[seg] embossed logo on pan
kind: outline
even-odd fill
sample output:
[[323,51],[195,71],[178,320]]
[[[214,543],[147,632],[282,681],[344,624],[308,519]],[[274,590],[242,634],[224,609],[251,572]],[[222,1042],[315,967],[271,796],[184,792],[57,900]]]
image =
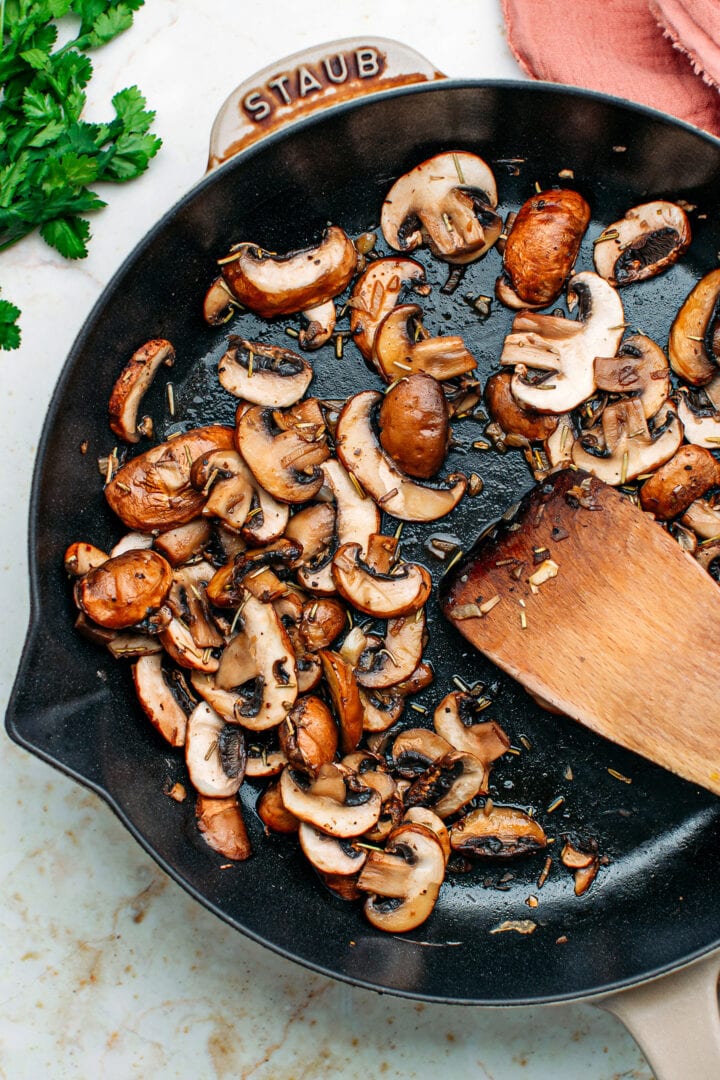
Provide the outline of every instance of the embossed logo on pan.
[[242,110],[251,121],[258,123],[268,118],[279,107],[288,106],[335,86],[375,78],[383,74],[387,66],[386,56],[375,48],[367,45],[350,51],[334,53],[313,64],[303,64],[287,72],[281,72],[266,81],[262,87],[253,89],[244,96],[241,103]]

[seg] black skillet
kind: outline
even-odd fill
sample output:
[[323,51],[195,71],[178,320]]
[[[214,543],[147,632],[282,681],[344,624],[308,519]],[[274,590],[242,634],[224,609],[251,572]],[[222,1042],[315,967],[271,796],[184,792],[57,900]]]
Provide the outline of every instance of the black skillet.
[[[334,105],[325,115],[305,117],[209,174],[146,237],[106,288],[74,346],[53,397],[36,463],[30,518],[31,622],[6,721],[11,738],[100,794],[161,866],[209,909],[257,941],[315,970],[362,986],[431,1001],[488,1005],[535,1004],[601,995],[660,975],[704,956],[720,945],[720,802],[709,794],[533,705],[520,688],[472,651],[430,603],[428,617],[437,683],[416,700],[428,708],[458,680],[488,687],[496,715],[519,750],[494,769],[493,799],[534,808],[552,836],[593,835],[609,861],[586,897],[574,897],[571,878],[557,863],[540,893],[535,885],[543,860],[529,859],[452,876],[430,921],[408,939],[375,933],[356,906],[343,904],[317,884],[293,841],[265,837],[253,809],[258,790],[246,783],[242,792],[255,855],[229,872],[195,832],[191,799],[181,806],[163,794],[168,781],[184,779],[184,762],[155,735],[134,700],[129,669],[72,632],[73,606],[61,559],[66,545],[76,538],[110,546],[120,532],[102,497],[95,459],[112,448],[106,409],[112,383],[132,351],[149,337],[167,337],[176,344],[174,419],[167,412],[162,378],[146,398],[159,438],[209,420],[231,423],[235,404],[217,385],[215,367],[228,331],[283,343],[290,319],[270,326],[246,314],[217,332],[201,320],[201,298],[230,242],[246,237],[278,252],[306,245],[331,221],[355,235],[377,224],[380,203],[392,179],[435,152],[461,148],[481,154],[495,169],[503,212],[517,208],[538,185],[571,184],[589,199],[594,217],[577,266],[591,269],[592,238],[633,204],[663,195],[693,203],[694,242],[683,262],[658,279],[623,292],[627,322],[665,345],[672,316],[696,279],[716,266],[720,242],[720,142],[652,111],[594,94],[539,84],[440,82],[394,87],[390,78],[382,94]],[[424,561],[438,579],[443,567],[424,546],[431,533],[452,533],[464,548],[533,484],[522,456],[475,450],[482,423],[458,421],[449,468],[480,472],[486,485],[481,496],[465,499],[450,521],[404,528],[404,557]],[[496,303],[485,322],[463,296],[491,295],[501,259],[495,251],[471,267],[454,297],[439,293],[448,268],[423,256],[433,293],[423,305],[429,330],[461,333],[478,359],[483,381],[494,368],[513,315]],[[336,399],[379,383],[349,343],[341,360],[328,347],[315,355],[314,394]],[[214,156],[225,157],[238,98],[215,133]],[[531,919],[538,925],[531,935],[489,932],[506,920]],[[356,42],[322,47],[351,61]],[[356,72],[358,85],[383,89],[370,75]],[[320,78],[319,49],[306,69]],[[542,899],[534,910],[524,903],[531,893]],[[267,71],[255,83],[267,94]],[[693,1067],[676,1075],[701,1079]],[[380,55],[389,43],[368,43]],[[422,718],[409,710],[407,726]]]

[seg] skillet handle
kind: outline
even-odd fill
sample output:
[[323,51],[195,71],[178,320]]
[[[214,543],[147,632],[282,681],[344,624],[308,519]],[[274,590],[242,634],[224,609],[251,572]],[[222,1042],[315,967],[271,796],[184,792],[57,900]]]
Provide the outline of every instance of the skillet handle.
[[716,1080],[720,1075],[720,1012],[718,1006],[718,976],[720,972],[720,951],[714,953],[671,974],[595,1000],[594,1004],[616,1016],[624,1025],[638,1044],[654,1072],[656,1080]]
[[208,171],[212,170],[252,144],[296,121],[335,105],[397,87],[446,78],[431,63],[413,49],[393,40],[375,37],[359,38],[337,40],[307,49],[280,60],[252,76],[233,91],[220,108],[211,132]]

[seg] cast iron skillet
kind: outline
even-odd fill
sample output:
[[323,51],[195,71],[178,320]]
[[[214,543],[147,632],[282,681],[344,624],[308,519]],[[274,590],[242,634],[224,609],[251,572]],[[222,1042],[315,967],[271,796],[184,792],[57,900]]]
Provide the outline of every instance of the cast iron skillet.
[[[146,237],[105,290],[72,350],[50,406],[36,465],[30,517],[31,623],[6,722],[14,740],[100,794],[159,865],[208,908],[253,939],[317,971],[370,988],[433,1001],[499,1005],[558,1001],[626,986],[697,958],[720,944],[720,802],[711,795],[535,706],[518,687],[473,652],[429,605],[430,654],[437,671],[436,685],[417,699],[428,707],[452,687],[452,676],[489,685],[496,702],[492,710],[522,751],[496,767],[491,792],[495,800],[536,807],[551,836],[593,835],[610,861],[586,897],[574,897],[571,876],[556,865],[533,912],[527,906],[543,859],[482,868],[451,878],[430,921],[408,939],[375,933],[355,905],[345,905],[320,887],[293,842],[262,836],[251,783],[241,789],[255,854],[229,871],[196,834],[191,798],[181,806],[162,794],[167,781],[184,779],[184,762],[157,737],[134,700],[129,670],[72,632],[74,612],[61,558],[67,543],[78,538],[109,546],[120,532],[103,501],[95,459],[113,446],[105,418],[110,388],[127,358],[148,337],[169,337],[179,353],[173,373],[178,414],[168,418],[160,379],[147,400],[160,437],[211,419],[231,423],[235,403],[217,387],[214,369],[226,335],[203,325],[200,300],[230,242],[246,237],[278,252],[307,244],[330,220],[354,234],[377,224],[380,203],[392,179],[436,151],[463,148],[483,155],[496,169],[503,212],[516,207],[539,185],[557,185],[559,170],[568,169],[594,209],[589,238],[637,202],[666,195],[696,204],[693,247],[681,265],[646,285],[624,291],[628,323],[665,345],[672,315],[694,281],[716,265],[720,243],[720,142],[658,114],[596,95],[549,86],[505,83],[450,82],[399,90],[310,119],[244,153],[201,182]],[[465,501],[450,523],[404,528],[404,554],[438,568],[423,546],[430,532],[451,531],[466,549],[477,534],[532,485],[522,457],[468,450],[483,426],[469,421],[455,424],[463,448],[454,450],[448,466],[482,473],[485,492]],[[513,315],[496,304],[484,324],[461,296],[491,294],[501,259],[495,251],[471,268],[454,299],[439,294],[446,268],[423,257],[434,292],[424,305],[429,329],[462,333],[478,359],[483,380],[493,369]],[[316,356],[315,394],[337,398],[378,383],[350,344],[342,361],[328,348]],[[270,328],[246,315],[226,329],[285,343],[282,321]],[[538,926],[532,936],[488,933],[503,920],[533,917]],[[578,266],[591,267],[591,242],[587,239]],[[567,801],[550,816],[544,810],[561,794]],[[609,774],[610,767],[633,781],[625,784]]]

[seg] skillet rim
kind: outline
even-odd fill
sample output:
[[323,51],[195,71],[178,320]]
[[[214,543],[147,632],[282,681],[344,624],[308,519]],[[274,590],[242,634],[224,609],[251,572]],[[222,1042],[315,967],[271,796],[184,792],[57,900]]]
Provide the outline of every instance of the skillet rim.
[[720,139],[694,125],[653,108],[602,92],[545,81],[445,78],[437,81],[370,93],[365,97],[335,105],[292,123],[253,144],[206,173],[172,205],[124,257],[87,314],[59,373],[38,439],[29,504],[28,555],[29,585],[29,622],[5,716],[6,731],[14,742],[83,786],[98,794],[157,865],[205,908],[245,936],[290,961],[326,977],[366,989],[407,999],[440,1004],[503,1008],[587,1001],[645,983],[687,966],[720,948],[720,931],[714,941],[679,958],[652,967],[636,976],[630,976],[584,990],[507,999],[461,997],[392,988],[337,971],[298,955],[260,934],[243,926],[174,869],[143,835],[106,787],[40,747],[23,734],[15,708],[16,700],[40,625],[39,566],[34,554],[39,536],[39,506],[47,447],[66,393],[66,384],[101,310],[128,269],[185,207],[229,167],[239,168],[250,159],[291,135],[303,134],[330,116],[358,111],[365,105],[386,98],[399,98],[451,90],[495,89],[532,94],[552,93],[590,101],[683,130],[720,151]]

